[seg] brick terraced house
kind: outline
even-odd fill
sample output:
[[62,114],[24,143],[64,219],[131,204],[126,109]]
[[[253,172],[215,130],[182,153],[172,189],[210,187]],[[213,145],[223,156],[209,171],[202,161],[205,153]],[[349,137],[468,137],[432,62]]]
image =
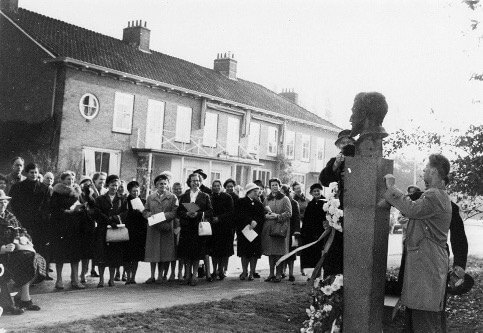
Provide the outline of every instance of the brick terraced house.
[[58,170],[73,169],[85,175],[98,171],[120,174],[121,179],[150,181],[150,176],[170,169],[175,179],[183,181],[191,171],[202,167],[208,175],[208,180],[233,178],[243,185],[255,179],[267,180],[278,173],[280,154],[292,161],[294,178],[308,185],[316,181],[318,174],[329,158],[336,153],[333,143],[340,128],[297,105],[297,94],[293,92],[276,93],[260,85],[237,77],[237,62],[232,54],[219,54],[214,61],[213,70],[149,49],[150,31],[143,22],[129,22],[123,33],[122,40],[107,36],[23,9],[18,7],[18,0],[0,0],[0,138],[2,145],[0,152],[1,170],[8,170],[11,157],[33,152],[50,155]]

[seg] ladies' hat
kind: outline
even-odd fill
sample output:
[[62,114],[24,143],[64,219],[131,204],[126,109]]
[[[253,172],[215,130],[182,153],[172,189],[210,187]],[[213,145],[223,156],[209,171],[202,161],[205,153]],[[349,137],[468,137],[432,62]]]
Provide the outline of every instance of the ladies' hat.
[[11,198],[11,197],[6,195],[5,191],[1,190],[0,191],[0,200],[10,200]]
[[106,180],[106,184],[105,185],[106,187],[111,183],[114,181],[118,181],[120,180],[119,176],[115,175],[109,175]]
[[87,181],[91,181],[92,183],[92,178],[88,176],[82,176],[80,180],[80,184],[79,182],[80,185],[85,182]]
[[193,173],[197,173],[197,174],[201,175],[201,176],[204,180],[207,179],[207,175],[204,173],[202,169],[198,169],[194,171],[193,172]]
[[234,186],[236,186],[236,181],[230,178],[228,179],[224,182],[223,187],[226,188],[229,183],[233,183]]
[[335,145],[337,145],[342,139],[346,138],[350,138],[352,140],[354,139],[349,135],[351,134],[351,130],[345,129],[347,130],[342,130],[342,131],[338,133],[338,137],[336,141],[335,140]]
[[310,186],[310,192],[311,192],[315,189],[323,190],[323,188],[321,184],[317,183],[316,183]]
[[247,194],[251,191],[255,189],[259,189],[259,187],[254,183],[248,183],[245,188],[245,193]]

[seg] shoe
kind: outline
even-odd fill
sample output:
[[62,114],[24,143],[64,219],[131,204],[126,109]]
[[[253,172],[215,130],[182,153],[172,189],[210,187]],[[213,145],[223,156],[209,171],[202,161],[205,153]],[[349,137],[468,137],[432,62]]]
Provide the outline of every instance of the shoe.
[[301,272],[302,277],[303,276],[304,276],[308,275],[304,272]]
[[130,285],[131,283],[131,281],[129,280],[125,282],[125,285]]
[[272,282],[275,278],[275,276],[271,276],[267,277],[264,281],[267,282]]
[[81,278],[80,281],[80,283],[85,284],[86,283],[86,279],[85,278]]
[[97,286],[97,288],[103,288],[104,286],[104,282],[99,282]]
[[72,282],[71,284],[71,288],[74,290],[81,290],[86,288],[85,286],[80,283],[76,282],[78,283]]
[[115,276],[114,279],[114,281],[120,281],[120,276]]
[[130,283],[132,284],[136,284],[138,283],[134,280],[131,280]]
[[47,275],[44,280],[49,281],[55,280],[53,278]]
[[189,283],[190,286],[196,286],[198,284],[198,280],[197,278],[193,278]]
[[58,290],[63,290],[64,288],[63,283],[61,282],[56,282],[55,285],[55,289]]
[[260,274],[256,272],[253,274],[254,279],[255,278],[260,278]]
[[144,284],[154,284],[155,283],[155,279],[151,277],[152,278],[150,278],[144,282],[146,283]]
[[218,273],[218,279],[220,280],[224,280],[226,276],[224,273],[220,273],[219,275]]
[[247,273],[241,273],[239,277],[240,280],[245,280],[247,277]]
[[282,273],[281,275],[281,279],[282,279],[286,278],[286,274]]
[[274,277],[272,281],[276,283],[278,283],[282,281],[282,277]]
[[25,310],[15,306],[8,306],[3,308],[3,314],[16,315],[20,315],[24,313],[25,311]]
[[28,300],[30,301],[22,301],[18,302],[18,308],[22,309],[20,310],[38,311],[40,310],[40,307],[37,305],[33,304],[32,300]]
[[212,276],[208,276],[207,278],[206,276],[206,280],[209,282],[213,282],[213,277]]
[[91,270],[90,275],[92,277],[100,277],[98,273],[94,270]]
[[121,280],[123,281],[127,281],[126,274],[126,272],[123,272]]
[[164,282],[164,280],[162,279],[156,279],[154,283],[157,284],[163,284]]
[[114,281],[110,280],[108,282],[108,286],[111,287],[115,286],[115,281],[114,283],[115,279],[114,278]]
[[[187,283],[186,279],[182,278],[184,279],[179,279],[178,282],[179,285],[186,285]],[[188,283],[189,285],[189,282]]]
[[292,275],[290,275],[288,281],[293,282],[295,281],[295,277]]
[[248,277],[248,281],[253,281],[254,279],[253,275],[251,273]]
[[214,279],[212,280],[216,280],[217,279],[219,275],[218,274],[214,272],[214,273],[211,274],[211,277]]

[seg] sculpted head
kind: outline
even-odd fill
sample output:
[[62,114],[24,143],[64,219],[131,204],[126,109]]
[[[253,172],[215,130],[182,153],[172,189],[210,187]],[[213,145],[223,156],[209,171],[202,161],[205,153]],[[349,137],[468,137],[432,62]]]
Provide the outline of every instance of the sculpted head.
[[356,95],[352,109],[352,114],[350,121],[352,125],[351,136],[353,137],[364,132],[371,132],[371,129],[375,130],[382,125],[383,120],[387,113],[388,109],[388,105],[384,97],[381,93],[375,92],[365,93],[363,92]]

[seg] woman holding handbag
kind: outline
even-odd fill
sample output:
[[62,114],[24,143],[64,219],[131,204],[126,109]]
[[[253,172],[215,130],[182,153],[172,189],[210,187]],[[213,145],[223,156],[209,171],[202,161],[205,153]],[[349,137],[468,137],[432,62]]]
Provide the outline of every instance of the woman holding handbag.
[[281,192],[281,183],[279,179],[275,178],[269,180],[269,184],[271,192],[265,200],[264,205],[267,212],[265,216],[265,222],[262,233],[262,242],[263,254],[269,256],[270,275],[264,280],[267,282],[280,282],[282,278],[282,265],[277,266],[277,271],[275,277],[275,265],[279,258],[289,252],[290,226],[290,220],[292,213],[292,206],[289,199]]
[[[167,175],[161,174],[155,178],[154,183],[156,191],[148,197],[146,201],[145,210],[143,214],[146,219],[158,213],[164,213],[165,220],[153,225],[147,227],[146,241],[145,260],[151,264],[151,277],[145,282],[148,284],[156,282],[161,283],[165,272],[168,271],[170,263],[176,260],[175,241],[173,227],[173,223],[178,207],[178,200],[176,196],[168,191],[169,185],[169,179]],[[155,281],[155,273],[156,263],[158,263],[158,279]]]
[[[181,196],[177,215],[180,219],[181,230],[178,251],[178,256],[183,259],[185,263],[186,279],[181,281],[181,283],[187,283],[194,287],[197,283],[197,279],[196,275],[198,270],[199,260],[203,260],[207,254],[206,245],[206,240],[208,236],[199,236],[199,225],[202,219],[211,220],[213,213],[211,201],[208,194],[201,192],[200,188],[201,180],[199,174],[193,173],[188,177],[187,184],[191,189]],[[210,272],[209,267],[207,267],[207,272]]]
[[120,178],[116,175],[109,175],[106,180],[106,184],[108,192],[96,198],[96,219],[97,223],[96,232],[96,261],[99,267],[99,281],[98,288],[104,287],[104,275],[105,267],[108,266],[110,278],[108,284],[110,286],[114,286],[114,277],[116,268],[123,264],[123,253],[127,242],[107,241],[106,236],[109,227],[113,229],[117,229],[119,224],[122,224],[127,214],[126,198],[122,196],[118,193],[118,188],[120,184]]

